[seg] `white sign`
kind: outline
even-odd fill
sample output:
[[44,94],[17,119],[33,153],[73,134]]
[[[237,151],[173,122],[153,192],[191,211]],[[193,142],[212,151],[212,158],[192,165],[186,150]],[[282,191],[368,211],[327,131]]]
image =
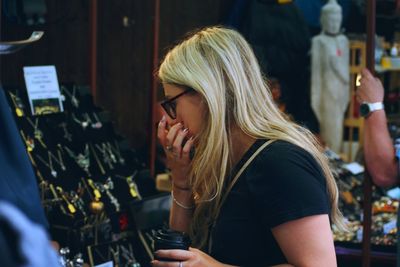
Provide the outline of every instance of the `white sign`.
[[103,263],[101,264],[93,266],[95,267],[114,267],[113,262],[114,261],[110,261],[108,262]]
[[354,175],[356,175],[360,174],[364,172],[364,168],[363,166],[356,162],[351,162],[353,163],[344,164],[344,166],[343,167],[349,171]]
[[23,68],[26,87],[27,87],[28,96],[31,108],[32,115],[36,115],[52,113],[63,112],[62,98],[58,82],[55,66],[36,66],[32,67],[25,67]]

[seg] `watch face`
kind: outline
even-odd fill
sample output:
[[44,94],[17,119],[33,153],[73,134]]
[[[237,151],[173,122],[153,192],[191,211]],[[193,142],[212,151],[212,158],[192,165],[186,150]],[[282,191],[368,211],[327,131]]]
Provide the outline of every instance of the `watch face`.
[[364,103],[360,105],[360,112],[361,116],[365,117],[366,116],[370,113],[370,109],[368,105],[369,104]]

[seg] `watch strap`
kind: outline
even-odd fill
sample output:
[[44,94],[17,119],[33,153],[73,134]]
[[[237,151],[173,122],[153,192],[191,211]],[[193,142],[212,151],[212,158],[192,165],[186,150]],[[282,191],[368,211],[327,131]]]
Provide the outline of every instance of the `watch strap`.
[[385,109],[384,108],[384,104],[381,102],[377,102],[373,103],[367,103],[370,109],[370,113],[374,111],[381,110]]

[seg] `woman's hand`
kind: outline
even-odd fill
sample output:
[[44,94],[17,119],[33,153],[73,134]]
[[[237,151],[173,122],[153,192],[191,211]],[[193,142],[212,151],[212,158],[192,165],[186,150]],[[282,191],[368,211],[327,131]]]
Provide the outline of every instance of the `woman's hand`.
[[217,261],[213,258],[200,250],[190,247],[188,251],[184,250],[160,250],[156,251],[156,256],[159,258],[165,258],[177,260],[171,262],[161,261],[155,260],[151,262],[153,267],[227,267],[232,265],[227,265]]
[[173,180],[173,184],[179,189],[189,190],[190,187],[188,179],[188,175],[190,170],[190,151],[193,145],[193,138],[188,139],[183,146],[184,139],[187,138],[188,130],[187,128],[183,129],[183,126],[180,122],[172,126],[167,131],[167,121],[164,115],[159,124],[158,129],[158,137],[161,143],[164,148],[167,158],[167,166],[171,171],[171,175]]

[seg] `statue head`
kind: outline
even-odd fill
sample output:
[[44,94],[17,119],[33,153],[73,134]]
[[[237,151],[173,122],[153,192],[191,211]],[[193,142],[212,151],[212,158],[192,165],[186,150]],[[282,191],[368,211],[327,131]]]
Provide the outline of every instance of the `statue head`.
[[341,31],[340,30],[342,19],[342,10],[341,5],[337,4],[336,0],[329,0],[328,3],[323,6],[321,10],[321,14],[320,19],[322,30],[324,33],[333,34],[337,34]]

